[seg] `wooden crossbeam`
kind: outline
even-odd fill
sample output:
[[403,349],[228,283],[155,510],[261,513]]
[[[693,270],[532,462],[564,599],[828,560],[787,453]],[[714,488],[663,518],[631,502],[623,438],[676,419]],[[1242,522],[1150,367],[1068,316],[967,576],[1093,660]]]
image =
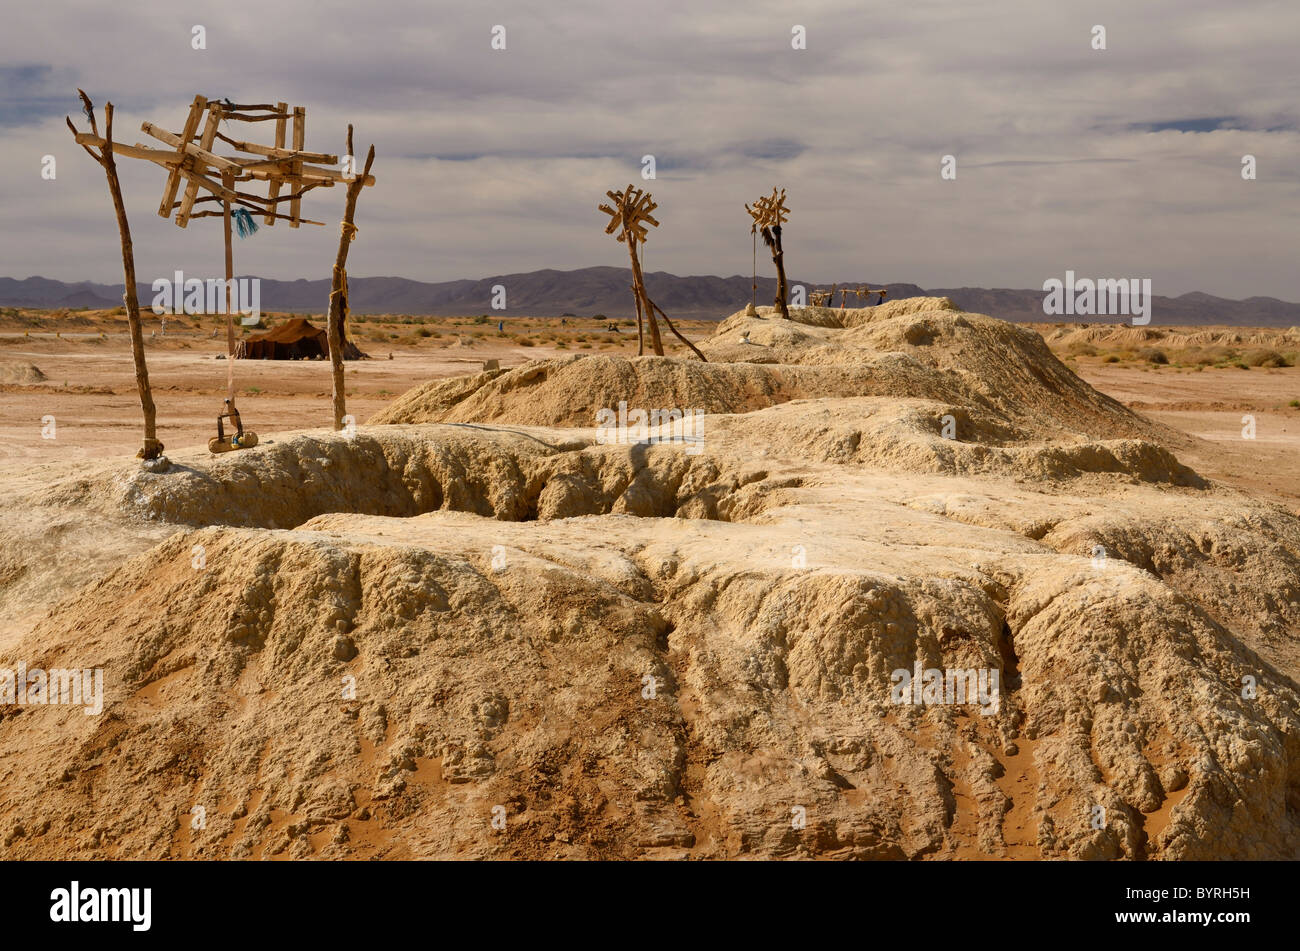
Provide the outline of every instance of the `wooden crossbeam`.
[[[191,218],[216,217],[224,217],[224,209],[221,211],[212,211],[208,210],[196,212],[192,212]],[[289,220],[289,216],[272,212],[265,212],[265,214],[280,220]],[[324,222],[301,218],[301,223],[320,226],[324,226]],[[245,205],[243,205],[258,214],[264,214],[263,209]]]
[[[181,139],[185,142],[189,142],[195,135],[203,112],[207,105],[207,99],[202,96],[196,96],[190,110],[183,128]],[[180,173],[174,169],[169,174],[159,208],[159,215],[163,217],[170,217],[170,211],[175,200],[181,181]],[[177,157],[177,165],[181,157],[178,152]]]
[[[264,167],[260,165],[243,166],[241,170],[257,180],[274,181],[278,178],[284,181],[314,181],[331,184],[339,182],[349,183],[361,178],[360,174],[354,179],[348,179],[341,170],[318,167],[295,161],[290,163],[290,172],[282,171],[283,166],[279,163],[269,163]],[[374,175],[365,175],[364,185],[373,185],[376,181]]]
[[310,162],[325,164],[338,164],[339,156],[335,154],[313,152],[275,147],[264,146],[234,139],[218,132],[217,137],[237,150],[276,159],[294,159]]
[[[305,140],[305,109],[299,106],[294,108],[292,137],[293,136],[293,151],[300,151],[304,148]],[[300,206],[300,199],[294,199],[290,206],[290,228],[299,228]],[[291,166],[291,174],[301,178],[304,170],[302,160],[295,160]]]
[[[286,127],[286,119],[282,116],[277,116],[275,131],[275,149],[283,149],[285,143]],[[269,186],[268,193],[273,202],[278,196],[281,184],[278,179],[273,179]],[[271,226],[279,216],[272,212],[268,212],[264,219],[264,223]],[[277,113],[286,113],[289,105],[284,102],[279,102],[276,108]]]
[[[193,178],[189,176],[176,220],[177,225],[183,228],[187,226],[193,204],[198,193],[199,183]],[[218,104],[209,103],[207,120],[200,142],[200,148],[206,151],[211,149],[221,117],[221,108]],[[193,167],[194,159],[188,156],[178,168],[184,170],[187,165]]]
[[[158,164],[166,166],[176,166],[181,164],[182,160],[175,151],[163,150],[144,146],[138,143],[132,146],[116,141],[113,144],[113,152],[124,156],[152,161]],[[75,137],[76,142],[82,145],[102,148],[107,144],[102,137],[89,133],[77,133]]]
[[166,130],[160,128],[147,121],[141,125],[141,131],[155,139],[174,146],[181,152],[200,159],[205,163],[221,171],[229,170],[236,171],[241,167],[236,162],[218,155]]

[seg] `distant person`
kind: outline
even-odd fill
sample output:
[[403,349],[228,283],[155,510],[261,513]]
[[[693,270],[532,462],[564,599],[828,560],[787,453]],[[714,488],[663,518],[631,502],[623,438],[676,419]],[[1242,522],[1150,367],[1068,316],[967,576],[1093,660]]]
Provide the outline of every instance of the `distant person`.
[[498,332],[503,332],[504,330],[504,322],[499,320],[498,325]]

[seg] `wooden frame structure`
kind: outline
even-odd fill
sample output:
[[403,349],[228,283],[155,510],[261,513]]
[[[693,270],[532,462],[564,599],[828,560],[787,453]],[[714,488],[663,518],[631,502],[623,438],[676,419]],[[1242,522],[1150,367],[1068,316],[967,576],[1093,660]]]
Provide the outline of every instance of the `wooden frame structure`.
[[771,196],[763,196],[756,200],[752,207],[746,203],[745,208],[753,220],[750,233],[757,232],[761,234],[766,245],[771,249],[778,279],[775,307],[784,319],[789,319],[787,300],[788,290],[783,258],[782,238],[782,227],[789,216],[789,209],[785,207],[785,190],[774,187]]
[[886,288],[873,289],[866,285],[860,285],[855,287],[832,285],[831,290],[814,290],[809,293],[810,303],[814,306],[833,306],[834,297],[838,289],[841,295],[840,310],[845,308],[848,294],[854,294],[859,300],[867,301],[871,294],[881,294],[878,304],[883,303],[888,292]]
[[645,321],[649,325],[652,349],[656,355],[663,356],[664,352],[655,313],[663,318],[670,331],[684,343],[703,361],[707,362],[707,358],[677,330],[665,313],[649,298],[644,283],[638,250],[647,240],[649,227],[657,227],[659,223],[651,214],[657,207],[650,194],[629,184],[624,191],[606,191],[611,203],[598,205],[598,210],[610,215],[611,219],[605,229],[605,233],[614,234],[617,230],[617,240],[627,245],[631,260],[634,298],[638,325],[638,355],[644,355]]
[[[348,155],[349,169],[323,167],[339,163],[339,155],[305,151],[305,108],[284,103],[241,104],[196,95],[179,134],[144,121],[140,131],[169,148],[137,144],[130,146],[100,137],[93,123],[90,133],[79,133],[68,119],[68,123],[80,145],[155,163],[169,171],[157,214],[165,218],[175,213],[175,223],[183,229],[195,218],[220,217],[224,221],[227,336],[227,397],[231,411],[234,407],[233,363],[236,349],[230,299],[233,280],[232,219],[239,218],[241,237],[247,228],[257,230],[251,219],[254,212],[269,226],[286,219],[291,228],[325,223],[301,217],[301,199],[308,191],[342,182],[349,185],[347,208],[341,230],[343,239],[350,242],[357,232],[351,220],[359,190],[376,182],[369,172],[374,155],[373,145],[363,174],[355,174],[355,156]],[[231,121],[251,123],[274,122],[274,146],[256,144],[221,131]],[[340,275],[336,272],[329,311],[333,320],[336,296],[343,305],[339,310],[340,327],[330,327],[331,359],[335,365],[336,391],[340,390],[342,321],[346,314],[345,296],[339,294]],[[267,182],[265,197],[238,186],[252,182]],[[237,153],[223,156],[213,151],[219,140]],[[336,428],[341,427],[340,393],[335,392]],[[205,203],[221,203],[220,210],[195,209]],[[341,249],[335,268],[340,271],[347,252]],[[278,210],[288,202],[288,215]],[[293,146],[285,147],[290,134]],[[351,125],[347,145],[351,149]]]

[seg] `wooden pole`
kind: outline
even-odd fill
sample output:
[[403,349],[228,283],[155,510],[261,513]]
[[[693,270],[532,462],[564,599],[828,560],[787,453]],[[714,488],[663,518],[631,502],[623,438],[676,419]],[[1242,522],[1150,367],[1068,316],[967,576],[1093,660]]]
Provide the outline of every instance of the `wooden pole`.
[[[97,154],[89,148],[82,146],[104,168],[117,219],[123,263],[125,288],[124,301],[129,327],[136,381],[144,420],[144,440],[142,449],[136,454],[145,461],[161,456],[164,446],[156,437],[156,409],[152,396],[144,349],[144,343],[139,307],[132,239],[115,163],[112,145],[113,107],[111,103],[105,105],[106,126],[105,133],[106,146]],[[78,90],[93,130],[97,134],[92,103],[83,91]],[[76,129],[68,117],[67,124],[76,137]]]
[[[305,142],[305,109],[301,107],[295,107],[293,116],[292,139],[294,150],[302,150]],[[290,228],[298,228],[300,215],[300,200],[296,198],[290,204]],[[291,165],[291,174],[297,179],[301,179],[303,168],[302,161],[294,161]]]
[[632,287],[637,318],[638,336],[638,356],[644,355],[644,331],[643,310],[641,296],[634,282]]
[[783,318],[790,319],[787,304],[788,290],[783,260],[783,251],[781,242],[782,232],[782,226],[778,223],[771,228],[772,238],[773,256],[778,278],[776,305],[779,312]]
[[704,362],[708,362],[707,359],[699,349],[679,332],[663,310],[651,301],[650,306],[662,316],[670,331],[684,343]]
[[360,175],[356,175],[352,125],[348,124],[347,149],[352,161],[354,178],[347,186],[345,208],[340,227],[339,245],[333,270],[327,325],[327,334],[331,365],[333,422],[335,431],[344,429],[343,419],[346,414],[346,400],[343,355],[345,340],[344,322],[347,314],[347,284],[346,265],[350,246],[357,233],[354,218],[357,200],[367,181],[375,156],[374,145],[370,146],[364,170]]
[[639,310],[643,308],[646,312],[646,316],[650,331],[651,345],[655,355],[663,356],[664,352],[657,321],[653,310],[649,305],[637,252],[637,240],[634,232],[625,228],[626,235],[631,258],[635,288],[640,300]]
[[[223,217],[225,252],[225,274],[226,278],[225,301],[228,352],[227,357],[227,398],[230,405],[229,410],[233,412],[235,405],[235,393],[233,377],[233,368],[235,356],[235,335],[233,327],[232,298],[233,279],[232,210],[230,201],[226,199],[223,205]],[[227,189],[233,189],[233,172],[227,170],[222,172],[223,184]]]

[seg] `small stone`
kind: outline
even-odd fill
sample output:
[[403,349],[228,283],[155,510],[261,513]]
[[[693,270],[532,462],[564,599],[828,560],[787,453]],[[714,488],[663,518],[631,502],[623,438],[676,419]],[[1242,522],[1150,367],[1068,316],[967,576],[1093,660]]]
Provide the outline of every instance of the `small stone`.
[[358,651],[355,644],[351,638],[343,635],[340,635],[335,638],[333,648],[333,655],[335,659],[344,662],[350,661],[357,656]]

